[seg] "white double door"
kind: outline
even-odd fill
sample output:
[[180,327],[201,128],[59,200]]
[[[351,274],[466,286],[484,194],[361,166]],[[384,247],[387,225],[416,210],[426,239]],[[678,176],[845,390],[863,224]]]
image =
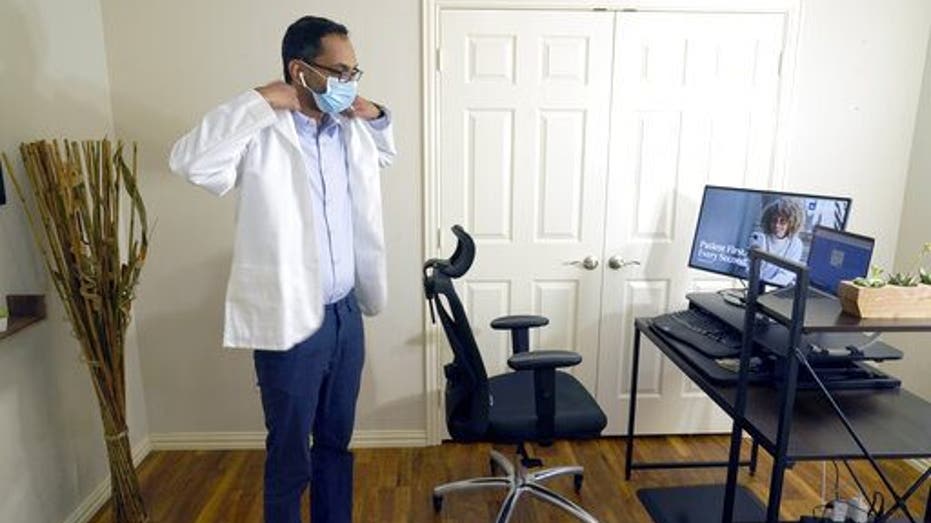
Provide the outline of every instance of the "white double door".
[[[477,250],[475,265],[458,284],[489,374],[505,372],[510,349],[506,333],[489,329],[492,318],[516,312],[546,315],[552,323],[532,333],[532,347],[568,349],[582,353],[584,363],[570,370],[594,393],[609,419],[608,434],[621,434],[626,427],[633,319],[684,306],[686,292],[729,286],[729,281],[687,269],[687,260],[702,190],[706,183],[766,187],[772,184],[779,91],[779,66],[786,20],[779,14],[720,14],[611,12],[450,10],[441,12],[437,142],[441,249],[446,253],[456,244],[448,227],[461,223],[474,237]],[[695,386],[645,340],[640,358],[638,433],[686,433],[727,430],[727,420]]]

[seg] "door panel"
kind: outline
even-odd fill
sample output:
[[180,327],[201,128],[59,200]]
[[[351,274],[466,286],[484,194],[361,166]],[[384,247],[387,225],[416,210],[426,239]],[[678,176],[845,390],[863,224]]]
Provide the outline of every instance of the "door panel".
[[[626,430],[634,318],[685,307],[687,292],[730,287],[730,280],[686,268],[703,185],[710,183],[764,187],[771,186],[776,116],[778,112],[778,62],[782,49],[784,26],[783,14],[619,13],[616,26],[611,149],[604,259],[617,255],[641,264],[605,272],[603,293],[598,389],[598,400],[610,414],[608,432],[618,434]],[[729,430],[729,420],[647,340],[643,340],[640,363],[637,431],[641,433],[684,433]]]
[[601,267],[591,271],[569,263],[603,251],[605,179],[607,168],[608,126],[607,100],[610,96],[610,64],[613,18],[607,13],[575,13],[455,10],[442,13],[440,92],[440,176],[442,241],[445,253],[456,243],[448,227],[460,223],[475,237],[477,253],[474,266],[458,287],[474,292],[468,309],[490,375],[506,371],[509,344],[503,336],[489,331],[488,322],[496,316],[511,313],[535,313],[551,318],[550,325],[533,333],[534,346],[573,350],[583,354],[584,364],[571,370],[593,390],[595,385],[600,307]]

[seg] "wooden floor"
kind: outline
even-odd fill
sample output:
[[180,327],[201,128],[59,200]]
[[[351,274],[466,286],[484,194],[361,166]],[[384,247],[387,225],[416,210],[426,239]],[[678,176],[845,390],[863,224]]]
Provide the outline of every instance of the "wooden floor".
[[[356,449],[354,521],[361,522],[442,522],[471,523],[493,521],[504,491],[475,491],[448,495],[440,514],[433,513],[430,491],[435,484],[488,474],[488,445],[447,443],[437,447],[394,449]],[[152,453],[139,467],[145,500],[153,523],[261,522],[263,451],[161,451]],[[724,482],[724,469],[700,470],[635,471],[631,482],[623,481],[625,441],[616,437],[583,442],[561,442],[549,448],[535,448],[534,453],[549,465],[579,464],[585,466],[585,481],[580,495],[573,494],[571,477],[553,479],[551,486],[582,505],[602,522],[650,522],[650,518],[636,497],[636,491],[643,487]],[[634,453],[637,460],[676,460],[725,459],[727,438],[720,436],[638,438]],[[788,473],[785,485],[781,517],[788,519],[811,513],[821,500],[822,463],[802,463]],[[553,507],[528,496],[521,499],[512,522],[552,522],[575,521]],[[742,471],[741,482],[765,501],[771,462],[768,455],[761,451],[760,467],[754,478]],[[888,461],[883,466],[900,491],[918,477],[918,471],[905,462]],[[863,462],[853,468],[871,491],[879,489],[880,482]],[[856,487],[841,463],[841,494],[849,498]],[[910,505],[920,519],[929,490],[925,485]],[[111,523],[112,517],[106,505],[90,523]],[[828,498],[833,491],[834,467],[826,464]],[[511,447],[497,447],[511,457]]]

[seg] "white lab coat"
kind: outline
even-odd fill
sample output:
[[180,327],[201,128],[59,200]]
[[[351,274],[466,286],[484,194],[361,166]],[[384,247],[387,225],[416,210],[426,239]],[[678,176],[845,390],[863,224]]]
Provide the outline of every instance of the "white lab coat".
[[[257,91],[251,90],[209,112],[198,125],[173,145],[169,163],[171,171],[216,195],[223,195],[235,186],[240,187],[231,272],[226,293],[223,345],[230,348],[286,350],[315,333],[324,317],[309,177],[291,113],[285,110],[274,110]],[[379,168],[389,166],[396,153],[391,125],[380,132],[358,118],[344,119],[353,225],[355,262],[355,290],[362,313],[377,315],[387,303],[387,285]]]

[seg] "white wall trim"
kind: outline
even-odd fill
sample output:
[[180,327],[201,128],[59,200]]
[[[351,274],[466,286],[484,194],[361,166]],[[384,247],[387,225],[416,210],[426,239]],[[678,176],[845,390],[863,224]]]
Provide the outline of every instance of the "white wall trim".
[[[444,255],[441,239],[439,202],[441,178],[438,165],[438,144],[436,139],[439,91],[438,55],[440,51],[440,17],[443,10],[479,9],[500,9],[637,11],[726,12],[768,12],[785,14],[786,21],[776,134],[774,138],[776,146],[773,154],[772,187],[777,189],[784,187],[790,144],[785,130],[790,128],[795,101],[794,90],[798,41],[801,25],[801,0],[605,0],[601,1],[577,0],[422,0],[422,85],[424,94],[422,100],[424,139],[423,156],[424,175],[423,182],[423,251],[426,258]],[[424,351],[424,382],[426,413],[426,442],[436,446],[446,435],[443,410],[444,377],[440,371],[439,330],[425,311],[423,315]]]
[[[111,494],[110,476],[109,475],[95,488],[73,512],[65,519],[64,523],[85,523],[91,519],[109,499]],[[141,462],[146,458],[153,449],[150,438],[146,437],[132,448],[132,458],[134,466],[138,467]]]
[[[225,450],[248,449],[264,449],[266,431],[253,431],[249,432],[187,432],[150,434],[153,450]],[[372,430],[355,432],[350,443],[350,447],[358,448],[426,447],[426,433],[422,430]]]
[[[429,258],[440,255],[441,245],[439,210],[440,178],[438,174],[436,132],[438,77],[436,69],[439,50],[439,26],[440,6],[437,0],[422,0],[422,46],[423,85],[422,109],[424,137],[423,158],[423,221],[424,225],[423,240],[424,257]],[[439,444],[444,430],[442,411],[442,376],[439,372],[439,353],[438,329],[425,311],[423,315],[424,365],[425,426],[427,443],[433,445]]]
[[374,430],[370,431],[359,431],[355,432],[350,443],[350,447],[357,448],[391,448],[414,447],[424,447],[428,445],[426,432],[423,430]]
[[183,432],[150,434],[153,449],[157,451],[190,450],[233,450],[260,449],[264,448],[266,432],[262,431],[252,432]]

